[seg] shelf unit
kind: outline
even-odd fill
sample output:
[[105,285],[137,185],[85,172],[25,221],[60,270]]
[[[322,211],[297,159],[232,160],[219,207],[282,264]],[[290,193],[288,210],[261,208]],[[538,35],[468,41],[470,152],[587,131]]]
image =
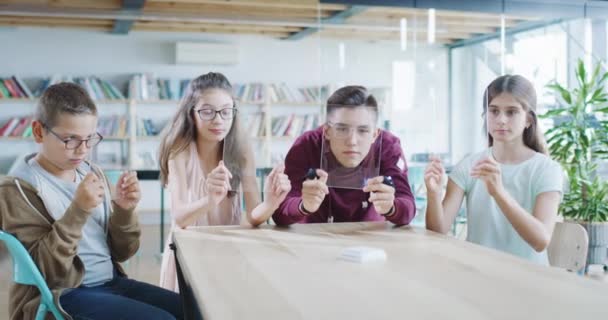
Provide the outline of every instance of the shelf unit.
[[[144,144],[153,144],[158,147],[160,140],[159,136],[138,136],[136,123],[139,117],[143,115],[146,107],[154,107],[155,117],[161,117],[169,121],[179,104],[179,100],[140,100],[132,99],[124,100],[95,100],[100,117],[105,117],[108,108],[125,107],[122,111],[113,110],[115,115],[126,115],[129,122],[128,133],[125,137],[109,136],[104,136],[104,142],[120,143],[120,162],[100,163],[101,167],[116,169],[157,169],[157,165],[153,167],[142,164],[137,153],[139,148],[145,148]],[[270,95],[266,94],[264,101],[236,101],[238,107],[243,114],[258,113],[263,113],[263,124],[266,132],[272,132],[272,116],[306,112],[306,113],[319,115],[319,121],[322,122],[324,118],[322,104],[314,102],[294,102],[286,101],[274,102],[269,99]],[[274,142],[279,142],[283,144],[295,141],[296,137],[288,136],[276,136],[266,135],[262,136],[248,137],[254,142],[256,155],[261,152],[257,162],[257,167],[267,167],[272,165],[272,158]],[[16,112],[13,107],[9,116],[28,116],[32,114],[38,99],[20,98],[0,99],[0,119],[5,120],[7,107],[26,104],[30,107],[20,112]],[[4,144],[19,142],[33,143],[34,139],[30,137],[9,137],[0,137],[0,149]],[[92,154],[93,161],[99,161],[98,147]],[[168,106],[160,112],[159,106]],[[270,90],[270,86],[265,86],[266,93]],[[156,151],[152,154],[155,160]]]

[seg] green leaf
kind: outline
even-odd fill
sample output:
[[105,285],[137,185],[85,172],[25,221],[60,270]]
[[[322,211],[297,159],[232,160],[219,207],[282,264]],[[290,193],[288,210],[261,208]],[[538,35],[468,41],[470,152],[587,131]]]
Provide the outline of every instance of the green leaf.
[[568,104],[572,104],[572,100],[570,92],[563,87],[557,83],[553,83],[555,84],[548,85],[547,87],[552,89],[556,91],[560,94],[561,98]]
[[597,83],[597,78],[599,74],[601,65],[599,64],[598,63],[594,69],[594,70],[590,79],[590,83],[592,84]]
[[596,109],[593,111],[600,113],[608,113],[608,106],[603,107],[598,109]]
[[600,80],[597,82],[598,86],[602,86],[604,81],[606,81],[607,78],[608,80],[608,72],[607,72],[605,73],[604,73]]
[[578,66],[576,74],[579,82],[579,84],[581,87],[585,87],[586,83],[586,72],[584,64],[582,60],[580,58],[578,61]]
[[605,96],[604,89],[603,87],[599,87],[601,88],[597,88],[592,95],[591,100],[590,99],[589,103],[595,103],[599,102],[598,100]]
[[556,109],[552,109],[540,116],[543,118],[548,118],[553,117],[564,114],[567,110],[568,109],[562,108],[558,108]]

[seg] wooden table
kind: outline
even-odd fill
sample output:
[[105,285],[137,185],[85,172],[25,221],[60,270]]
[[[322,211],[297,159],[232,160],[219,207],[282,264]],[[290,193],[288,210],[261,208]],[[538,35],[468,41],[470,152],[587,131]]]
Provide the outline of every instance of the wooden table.
[[[185,281],[191,286],[193,295],[205,319],[510,319],[608,319],[608,285],[557,269],[533,264],[510,255],[414,227],[395,228],[383,223],[348,223],[296,225],[286,228],[267,226],[257,229],[242,227],[201,227],[177,231],[174,235],[178,258]],[[386,262],[360,264],[341,260],[337,258],[345,247],[365,245],[384,249],[387,255]]]

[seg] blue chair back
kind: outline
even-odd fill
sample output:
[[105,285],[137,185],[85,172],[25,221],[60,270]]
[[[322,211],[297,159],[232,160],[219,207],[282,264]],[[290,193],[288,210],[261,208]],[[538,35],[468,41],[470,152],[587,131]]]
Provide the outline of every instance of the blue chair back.
[[29,285],[37,287],[41,296],[41,302],[36,315],[36,320],[43,320],[48,312],[52,313],[56,319],[63,320],[63,317],[54,303],[53,296],[39,270],[23,245],[12,235],[0,230],[0,241],[4,242],[11,256],[13,264],[13,278],[14,282],[24,285]]

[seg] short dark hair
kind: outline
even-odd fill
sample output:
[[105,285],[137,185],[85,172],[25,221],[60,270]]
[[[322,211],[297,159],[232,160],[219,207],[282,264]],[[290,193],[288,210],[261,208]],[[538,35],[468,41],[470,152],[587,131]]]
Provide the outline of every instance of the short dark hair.
[[56,125],[58,117],[64,113],[75,115],[87,114],[88,115],[97,115],[97,109],[95,104],[87,92],[79,85],[72,83],[63,82],[49,86],[41,96],[36,109],[35,118],[46,126],[51,128]]
[[368,92],[367,88],[360,86],[345,86],[335,91],[328,99],[326,109],[327,114],[330,114],[337,109],[344,108],[354,108],[364,106],[372,109],[377,117],[378,113],[378,105],[374,96]]

